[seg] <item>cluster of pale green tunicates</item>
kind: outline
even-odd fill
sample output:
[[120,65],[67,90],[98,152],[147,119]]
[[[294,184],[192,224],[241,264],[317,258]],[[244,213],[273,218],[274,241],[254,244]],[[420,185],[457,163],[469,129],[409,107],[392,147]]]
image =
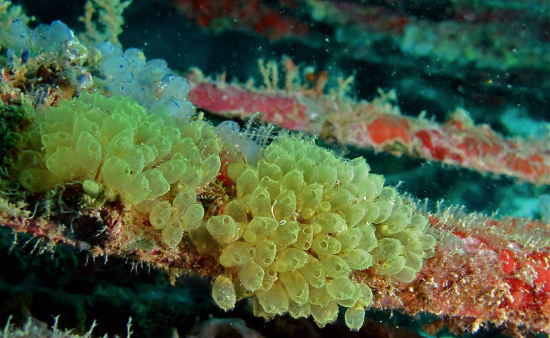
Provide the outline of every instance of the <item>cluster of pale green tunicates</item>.
[[[237,299],[253,295],[255,314],[268,318],[288,312],[295,317],[312,316],[321,327],[337,319],[338,305],[348,308],[345,316],[347,325],[355,331],[362,326],[365,308],[372,302],[372,291],[368,286],[353,279],[354,271],[370,268],[373,273],[389,276],[400,282],[411,282],[423,265],[423,259],[432,255],[436,241],[427,231],[427,218],[413,212],[413,207],[405,203],[393,188],[383,187],[383,176],[369,174],[370,168],[362,158],[347,162],[307,140],[283,136],[264,150],[256,166],[233,162],[226,173],[235,184],[235,196],[229,187],[224,213],[204,220],[204,208],[197,200],[197,190],[214,181],[220,172],[222,144],[212,126],[201,121],[183,122],[157,111],[153,115],[131,100],[120,97],[111,98],[83,93],[77,100],[60,102],[58,107],[50,107],[37,117],[36,128],[23,135],[25,146],[14,163],[22,186],[32,192],[45,192],[67,183],[81,183],[85,192],[92,197],[120,198],[124,204],[148,215],[151,226],[162,231],[162,239],[170,247],[176,247],[186,230],[200,252],[216,255],[226,270],[214,283],[213,298],[225,310],[233,307]],[[228,152],[236,150],[226,146]]]
[[57,107],[49,107],[37,117],[36,128],[25,135],[28,149],[21,151],[14,167],[20,170],[19,179],[24,188],[33,192],[47,192],[59,184],[81,182],[85,192],[94,197],[105,196],[110,199],[120,198],[125,205],[134,205],[137,209],[150,215],[150,223],[157,229],[162,229],[162,240],[172,248],[182,240],[183,231],[200,223],[204,215],[203,206],[196,202],[196,192],[198,188],[212,182],[218,175],[221,163],[219,155],[222,146],[214,132],[214,127],[201,121],[182,122],[162,113],[150,114],[141,106],[129,99],[122,97],[106,98],[100,95],[91,95],[85,92],[77,99],[70,101],[61,101]]
[[351,329],[358,330],[363,324],[365,307],[370,305],[373,295],[369,286],[353,280],[354,271],[372,268],[373,273],[389,276],[400,282],[411,282],[423,265],[423,258],[432,255],[436,239],[427,233],[427,220],[423,215],[413,213],[413,206],[405,204],[393,188],[383,187],[383,176],[369,174],[370,168],[361,157],[347,162],[310,142],[297,138],[283,137],[266,148],[256,168],[239,162],[228,167],[228,176],[236,183],[237,197],[226,205],[225,214],[211,217],[204,227],[221,247],[220,263],[226,268],[226,273],[216,278],[213,288],[213,298],[220,307],[227,310],[233,307],[237,299],[254,295],[254,314],[270,319],[276,315],[288,312],[295,318],[312,316],[321,327],[337,319],[339,305],[346,307],[345,321]]

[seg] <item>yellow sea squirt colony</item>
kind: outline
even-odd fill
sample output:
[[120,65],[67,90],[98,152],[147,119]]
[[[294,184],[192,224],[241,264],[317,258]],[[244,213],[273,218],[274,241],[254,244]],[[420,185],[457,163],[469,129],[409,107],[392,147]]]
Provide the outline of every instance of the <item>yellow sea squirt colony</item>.
[[411,282],[422,267],[424,259],[432,255],[437,240],[426,232],[429,227],[425,216],[414,213],[413,206],[404,202],[394,188],[383,187],[384,177],[368,173],[370,168],[362,157],[347,161],[305,139],[288,135],[280,136],[263,150],[256,166],[237,160],[228,167],[227,175],[236,185],[236,194],[228,195],[223,214],[205,217],[203,205],[197,201],[197,190],[215,184],[221,167],[220,154],[239,153],[233,144],[225,144],[211,125],[202,121],[181,121],[168,116],[161,108],[151,113],[129,99],[121,97],[107,98],[97,94],[83,93],[77,100],[60,102],[58,107],[49,107],[36,117],[36,128],[24,135],[25,148],[14,162],[21,184],[30,192],[43,193],[65,183],[81,182],[85,192],[92,197],[105,196],[111,200],[119,197],[123,203],[149,215],[150,225],[162,232],[163,243],[175,251],[186,231],[200,252],[216,255],[225,271],[214,280],[212,298],[224,310],[232,309],[238,299],[253,295],[254,313],[267,319],[288,312],[294,317],[312,317],[321,327],[336,320],[339,306],[347,307],[344,321],[354,331],[363,325],[364,309],[372,302],[372,291],[367,285],[352,280],[354,271],[370,268],[373,273],[389,276],[399,282]]

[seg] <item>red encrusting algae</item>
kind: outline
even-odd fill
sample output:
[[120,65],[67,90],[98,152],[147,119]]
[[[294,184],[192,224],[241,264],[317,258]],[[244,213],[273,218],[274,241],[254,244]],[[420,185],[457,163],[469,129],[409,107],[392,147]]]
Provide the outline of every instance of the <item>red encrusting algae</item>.
[[373,148],[377,151],[386,151],[396,155],[406,155],[466,168],[495,175],[505,175],[536,184],[550,184],[550,150],[544,140],[529,140],[518,137],[507,138],[499,134],[486,125],[475,125],[465,112],[460,109],[453,113],[445,123],[439,124],[421,117],[416,118],[399,114],[399,109],[384,99],[376,99],[372,102],[362,101],[355,101],[346,97],[335,98],[328,95],[314,93],[310,90],[298,90],[294,91],[249,89],[241,85],[202,80],[191,83],[190,99],[198,107],[215,114],[245,117],[259,112],[263,120],[290,130],[301,131],[332,138],[341,143],[346,143],[362,148]]
[[[430,215],[431,224],[439,231],[440,243],[436,250],[436,256],[426,262],[423,269],[411,284],[399,284],[395,293],[399,297],[391,300],[392,305],[405,310],[409,313],[427,312],[439,315],[454,332],[475,331],[488,322],[504,326],[517,333],[527,330],[550,333],[550,268],[549,243],[550,225],[536,221],[518,218],[495,219],[483,215],[469,214],[454,211],[450,208],[438,215]],[[530,233],[533,228],[539,229]]]

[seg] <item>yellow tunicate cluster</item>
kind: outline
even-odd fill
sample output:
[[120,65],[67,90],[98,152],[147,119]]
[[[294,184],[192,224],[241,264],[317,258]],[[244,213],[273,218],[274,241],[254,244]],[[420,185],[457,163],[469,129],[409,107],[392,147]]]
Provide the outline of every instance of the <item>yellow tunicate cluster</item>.
[[162,239],[169,247],[175,247],[181,240],[185,230],[196,228],[202,220],[204,213],[202,205],[197,203],[196,192],[199,187],[204,186],[215,180],[219,172],[221,164],[219,154],[223,146],[214,132],[214,127],[202,121],[185,122],[176,120],[166,114],[150,114],[135,102],[123,97],[106,98],[98,94],[94,95],[83,92],[79,98],[71,101],[61,101],[57,107],[48,107],[38,116],[34,129],[24,135],[27,148],[20,153],[13,165],[19,172],[19,179],[23,187],[29,191],[38,193],[50,191],[60,184],[80,182],[85,192],[93,197],[104,196],[110,199],[120,198],[123,203],[149,215],[151,225],[162,232]]
[[[358,330],[363,324],[365,308],[371,303],[373,295],[369,287],[353,280],[353,271],[371,268],[374,273],[389,276],[398,281],[410,283],[422,267],[423,259],[432,255],[436,239],[427,233],[427,218],[413,212],[413,205],[405,204],[394,188],[383,187],[383,176],[369,174],[370,167],[362,158],[346,161],[306,140],[289,137],[281,137],[265,149],[256,167],[240,163],[231,164],[228,169],[229,178],[236,183],[236,198],[227,204],[225,214],[212,217],[191,236],[199,248],[205,248],[204,242],[214,240],[221,249],[220,262],[226,269],[223,277],[219,277],[214,284],[214,301],[225,310],[232,308],[238,298],[254,295],[254,314],[270,319],[287,311],[294,317],[312,316],[321,327],[336,320],[338,313],[338,305],[346,307],[345,321],[352,330]],[[233,281],[233,289],[227,283]]]
[[[268,319],[287,312],[295,318],[312,316],[321,327],[336,320],[339,306],[346,307],[345,321],[352,330],[358,330],[363,324],[365,308],[373,301],[372,289],[353,278],[355,271],[365,270],[403,282],[411,282],[422,267],[424,259],[432,255],[436,240],[428,232],[428,220],[420,214],[391,187],[383,187],[384,177],[368,173],[370,168],[363,158],[347,161],[303,138],[283,135],[263,150],[257,165],[251,166],[233,156],[226,175],[235,185],[224,189],[217,180],[221,167],[220,153],[236,155],[236,145],[223,144],[212,126],[202,121],[180,121],[157,111],[153,115],[131,100],[120,97],[108,98],[83,92],[77,100],[60,102],[58,107],[48,107],[38,116],[34,129],[21,136],[25,147],[14,161],[13,168],[18,171],[21,185],[30,192],[41,193],[54,189],[59,185],[80,183],[85,193],[99,200],[120,200],[124,205],[148,216],[151,226],[158,231],[163,242],[170,248],[177,247],[186,231],[200,253],[216,256],[225,270],[214,282],[213,299],[224,310],[231,309],[239,298],[253,296],[254,313]],[[218,213],[210,210],[206,221],[204,206],[197,202],[197,190],[203,191],[214,181],[213,190],[221,194],[224,206]]]

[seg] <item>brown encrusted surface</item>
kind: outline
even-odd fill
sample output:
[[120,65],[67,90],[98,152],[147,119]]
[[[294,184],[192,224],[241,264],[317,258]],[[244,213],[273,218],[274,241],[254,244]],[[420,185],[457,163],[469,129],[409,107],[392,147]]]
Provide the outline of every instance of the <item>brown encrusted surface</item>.
[[[440,241],[436,249],[436,255],[425,262],[423,269],[412,283],[406,284],[396,282],[387,277],[375,275],[369,270],[354,273],[354,279],[367,284],[373,291],[373,308],[401,309],[410,314],[426,312],[440,316],[442,323],[456,333],[476,331],[490,321],[498,326],[503,325],[513,333],[520,334],[527,331],[540,332],[550,332],[550,298],[546,292],[548,267],[540,264],[548,261],[548,249],[535,249],[532,243],[543,244],[548,228],[547,224],[518,219],[507,219],[497,220],[483,215],[462,213],[453,208],[429,216]],[[114,256],[128,258],[139,264],[167,271],[173,284],[183,274],[193,271],[203,276],[217,276],[222,270],[216,258],[217,254],[208,255],[199,253],[186,234],[176,249],[170,249],[162,242],[160,231],[154,229],[143,214],[130,208],[122,209],[115,202],[99,210],[80,211],[86,215],[96,215],[104,220],[107,239],[102,246],[93,246],[89,252],[94,256]],[[0,223],[19,232],[29,233],[48,242],[51,247],[60,243],[75,246],[82,246],[83,240],[67,238],[66,226],[32,215],[28,207],[4,204]],[[513,261],[501,252],[513,254]],[[530,239],[534,233],[539,239]]]
[[135,259],[139,264],[150,265],[158,269],[165,270],[172,276],[179,277],[187,270],[192,270],[203,276],[207,275],[212,276],[218,275],[221,271],[215,257],[198,253],[196,247],[192,243],[186,233],[180,244],[175,248],[170,248],[162,242],[161,235],[161,231],[154,229],[150,224],[145,215],[132,209],[125,209],[118,221],[110,231],[112,235],[110,240],[106,245],[103,252],[92,253],[95,255],[111,255]]

